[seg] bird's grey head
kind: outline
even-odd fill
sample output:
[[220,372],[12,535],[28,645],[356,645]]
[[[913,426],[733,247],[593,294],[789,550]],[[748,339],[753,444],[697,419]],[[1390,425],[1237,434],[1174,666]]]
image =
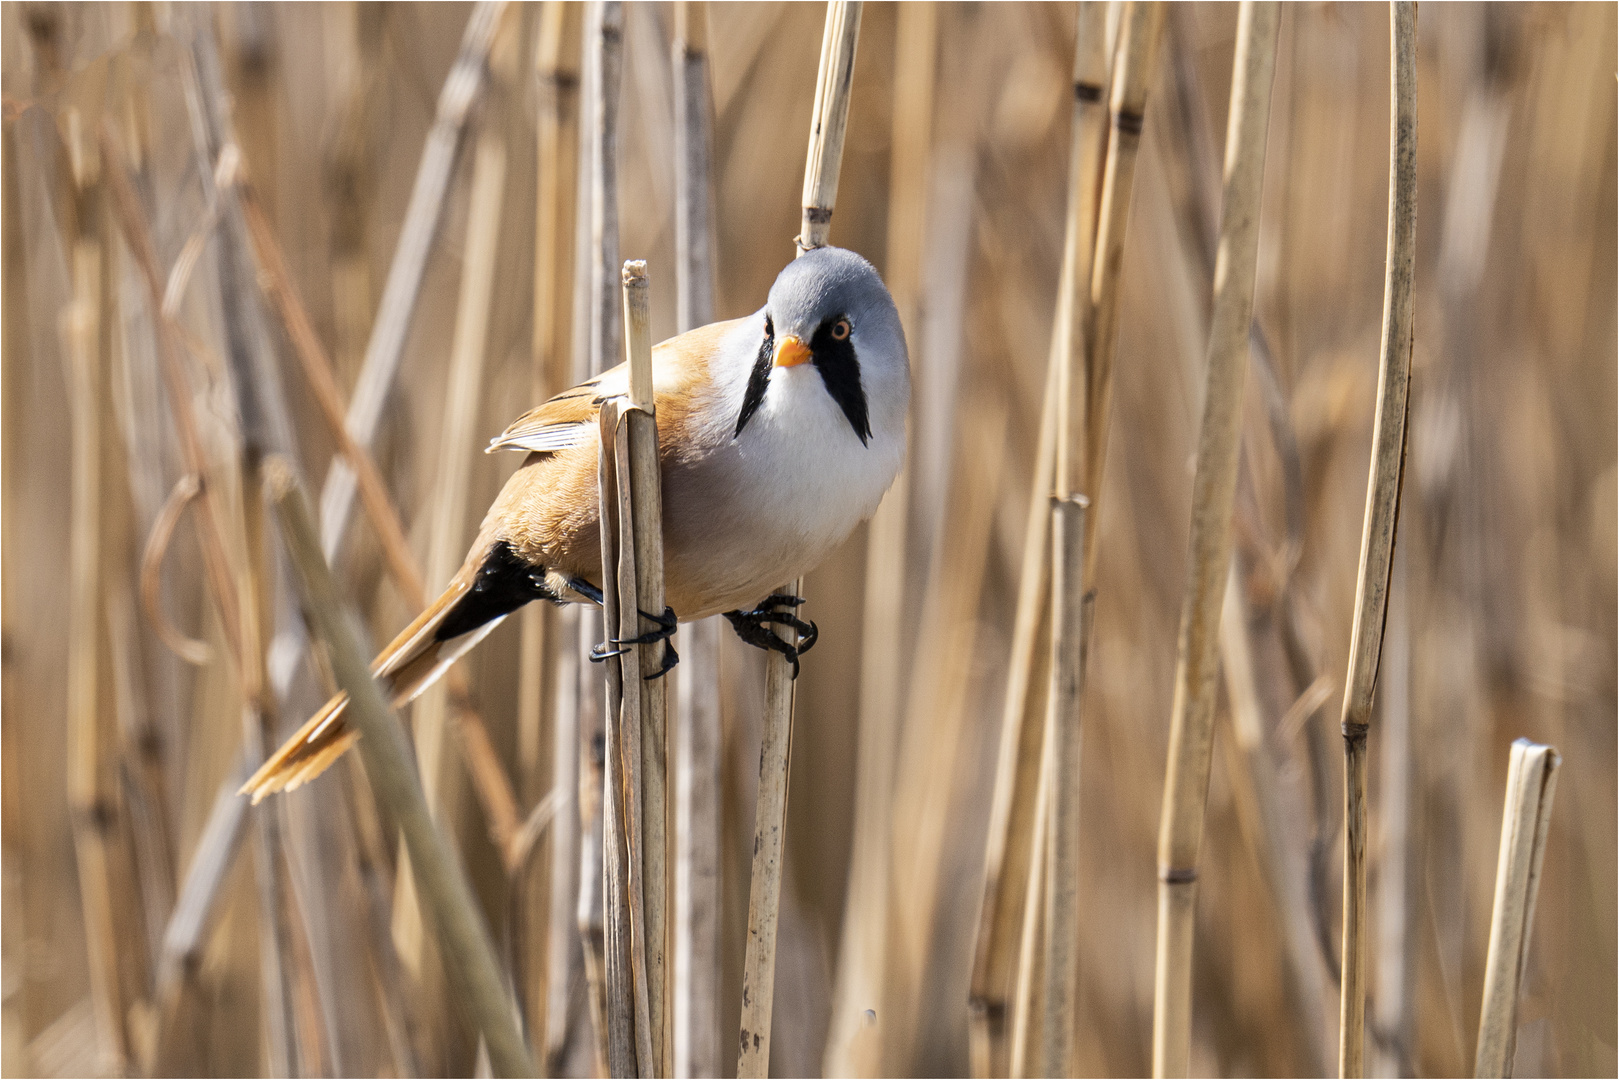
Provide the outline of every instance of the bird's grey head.
[[858,254],[845,249],[826,247],[809,251],[783,268],[773,285],[764,310],[764,337],[751,374],[735,433],[739,435],[766,392],[773,369],[813,363],[826,388],[864,444],[872,434],[874,401],[904,409],[909,393],[908,357],[902,326],[892,298],[875,268]]

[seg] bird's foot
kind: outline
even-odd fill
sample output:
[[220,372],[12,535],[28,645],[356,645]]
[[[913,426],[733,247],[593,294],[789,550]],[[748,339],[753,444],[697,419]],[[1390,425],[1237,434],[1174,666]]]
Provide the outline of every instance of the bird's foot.
[[593,647],[589,655],[590,661],[600,663],[612,657],[623,655],[629,651],[629,646],[655,643],[661,641],[666,643],[662,664],[657,672],[644,677],[645,682],[663,677],[678,664],[679,658],[673,646],[667,643],[676,631],[677,619],[672,609],[666,606],[662,615],[653,615],[643,611],[638,611],[642,617],[656,624],[657,628],[632,638],[612,638]]
[[[818,629],[815,623],[798,617],[793,610],[805,602],[802,598],[784,594],[773,594],[751,611],[733,611],[723,613],[741,640],[755,647],[780,653],[792,663],[794,680],[798,677],[800,667],[799,658],[813,647],[818,638]],[[788,626],[800,636],[797,645],[791,644],[771,629],[771,625]]]

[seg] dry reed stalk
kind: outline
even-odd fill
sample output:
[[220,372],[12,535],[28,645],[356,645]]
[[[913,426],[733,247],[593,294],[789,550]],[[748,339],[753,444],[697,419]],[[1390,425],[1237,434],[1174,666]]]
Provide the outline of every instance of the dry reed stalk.
[[[1130,0],[1120,18],[1109,101],[1110,131],[1104,169],[1091,280],[1087,329],[1086,412],[1084,426],[1083,491],[1097,501],[1103,479],[1112,394],[1113,368],[1117,345],[1118,305],[1124,246],[1145,109],[1163,17],[1162,4],[1145,0]],[[1095,579],[1097,509],[1086,516],[1084,580]]]
[[101,433],[107,361],[104,345],[103,225],[101,163],[75,109],[69,116],[74,212],[70,257],[72,296],[59,317],[70,397],[71,447],[67,693],[69,732],[66,778],[90,972],[90,999],[94,1007],[98,1068],[122,1073],[131,1057],[125,997],[119,974],[120,904],[114,853],[120,813],[116,758],[104,718],[105,651],[102,630],[103,453]]
[[[667,683],[663,680],[668,644],[653,641],[635,647],[643,684],[639,687],[643,844],[640,869],[643,876],[644,940],[651,1055],[644,1068],[649,1075],[671,1076],[672,1060],[668,1037],[667,946],[668,935],[667,740]],[[661,476],[654,399],[648,286],[645,261],[628,261],[624,268],[625,341],[630,369],[630,396],[634,411],[627,416],[637,607],[621,618],[635,638],[658,628],[638,610],[662,614],[665,608]]]
[[1042,998],[1040,1073],[1050,1077],[1072,1075],[1080,925],[1078,882],[1080,854],[1080,819],[1081,695],[1084,684],[1083,622],[1086,597],[1082,575],[1084,522],[1088,502],[1082,494],[1052,498],[1052,594],[1053,620],[1051,674],[1044,751],[1051,780],[1048,835],[1045,851],[1043,941],[1044,988]]
[[[767,663],[764,722],[762,726],[759,777],[748,914],[748,932],[742,978],[743,988],[737,1075],[741,1080],[767,1077],[773,1000],[775,949],[781,897],[794,689],[790,663]],[[777,631],[789,645],[797,645],[797,631],[786,627]],[[788,586],[796,590],[801,584],[801,579]]]
[[[670,1008],[671,1076],[717,1077],[723,1070],[720,1014],[720,863],[723,731],[720,701],[720,619],[712,617],[686,625],[677,672],[673,775],[675,787]],[[677,330],[684,332],[714,321],[715,199],[712,174],[713,108],[708,56],[708,6],[705,0],[677,0],[672,51],[675,127],[675,218],[677,282]]]
[[[666,684],[658,673],[664,670],[667,643],[655,642],[637,645],[634,666],[638,679],[641,808],[639,868],[642,878],[644,960],[649,1027],[646,1041],[652,1056],[643,1061],[643,1074],[669,1076],[672,1063],[667,1036],[667,711]],[[624,264],[623,275],[626,350],[630,369],[630,410],[625,416],[628,452],[624,489],[630,494],[636,605],[621,606],[620,638],[635,638],[657,628],[639,612],[664,612],[662,498],[653,384],[648,285],[644,260]],[[626,656],[624,663],[626,676],[633,670]]]
[[[891,827],[897,750],[902,719],[910,469],[904,465],[870,521],[867,538],[853,842],[833,995],[832,1022],[824,1057],[826,1075],[881,1075],[887,1008],[883,1005],[890,920]],[[903,325],[917,331],[921,317],[922,270],[938,47],[938,5],[924,0],[898,8],[894,60],[894,103],[891,136],[886,281]]]
[[294,567],[305,613],[328,654],[340,686],[350,695],[349,718],[362,733],[360,749],[373,792],[404,837],[422,899],[441,937],[440,947],[464,994],[463,1003],[486,1040],[494,1072],[501,1076],[530,1076],[534,1072],[502,984],[500,971],[475,896],[450,847],[433,822],[402,727],[391,716],[338,599],[335,585],[322,555],[310,509],[288,463],[273,457],[265,466],[266,488],[276,509],[288,555]]
[[[1047,1016],[1040,995],[1044,992],[1046,955],[1044,930],[1046,883],[1051,818],[1052,763],[1044,752],[1045,725],[1041,725],[1040,751],[1034,755],[1038,778],[1033,784],[1025,892],[1019,907],[1020,931],[1012,985],[1006,1055],[1008,1076],[1021,1079],[1038,1073],[1030,1058],[1037,1053],[1043,1040],[1042,1027]],[[1048,664],[1050,657],[1049,628],[1046,637]]]
[[1057,328],[1058,374],[1054,480],[1051,508],[1051,653],[1043,745],[1049,796],[1042,812],[1050,815],[1045,846],[1033,849],[1033,858],[1045,860],[1043,888],[1040,1069],[1047,1076],[1067,1075],[1072,1071],[1080,925],[1078,899],[1081,721],[1089,602],[1083,562],[1087,501],[1082,457],[1087,406],[1086,353],[1098,197],[1105,149],[1110,145],[1102,89],[1107,77],[1106,8],[1100,3],[1080,4],[1073,83],[1075,90],[1069,200]]
[[[1039,864],[1046,854],[1045,823],[1036,824],[1036,815],[1048,813],[1051,778],[1042,765],[1051,699],[1046,681],[1057,673],[1040,662],[1052,658],[1051,595],[1047,593],[1050,494],[1080,491],[1083,480],[1074,451],[1084,421],[1087,386],[1082,364],[1085,356],[1103,155],[1109,144],[1108,111],[1103,102],[1109,74],[1105,5],[1081,3],[1072,82],[1074,103],[1065,247],[1028,522],[986,858],[986,884],[971,986],[974,1075],[1026,1069],[1034,972],[1016,958],[1030,955],[1038,934],[1046,933],[1027,919],[1033,890],[1044,892]],[[1010,1019],[1015,1050],[1008,1046],[1006,994],[1013,989],[1019,1005]],[[1082,640],[1081,623],[1066,629],[1072,641]]]
[[[483,0],[471,9],[459,52],[439,95],[434,122],[425,142],[400,235],[345,421],[354,443],[367,448],[371,444],[401,360],[410,324],[471,108],[483,88],[488,60],[505,6],[503,0]],[[320,499],[323,546],[329,560],[335,557],[346,531],[355,492],[355,480],[344,459],[333,460]]]
[[1159,843],[1159,897],[1153,1037],[1154,1076],[1181,1076],[1188,1070],[1191,1032],[1191,965],[1197,870],[1213,740],[1214,701],[1218,680],[1218,632],[1231,551],[1231,522],[1239,459],[1242,407],[1258,252],[1259,214],[1280,8],[1273,3],[1244,2],[1239,13],[1224,167],[1221,221],[1207,355],[1207,381],[1193,488],[1190,565],[1179,634],[1177,669]]
[[[490,307],[506,170],[505,146],[498,135],[492,132],[481,135],[475,153],[463,272],[450,357],[444,419],[434,491],[429,510],[431,526],[426,578],[445,582],[456,572],[466,547],[467,494],[479,416]],[[449,708],[448,687],[437,683],[423,693],[414,706],[414,744],[430,811],[453,833],[457,812],[458,771],[445,739]],[[394,935],[403,962],[420,981],[428,1002],[427,1015],[438,1015],[436,977],[430,975],[429,946],[411,875],[401,874],[395,888]]]
[[1345,846],[1343,884],[1343,927],[1339,1070],[1344,1077],[1363,1075],[1366,990],[1366,794],[1367,740],[1386,616],[1387,594],[1403,476],[1412,342],[1416,207],[1416,9],[1410,0],[1397,0],[1390,6],[1390,169],[1387,253],[1376,415],[1358,574],[1354,620],[1342,716],[1345,762]]
[[848,115],[848,108],[862,8],[860,0],[830,0],[824,29],[802,198],[801,233],[796,239],[800,254],[827,245],[835,202]]
[[1046,709],[1046,756],[1051,785],[1051,823],[1047,828],[1043,931],[1044,992],[1041,996],[1041,1072],[1048,1077],[1064,1077],[1073,1073],[1073,1029],[1077,1001],[1080,925],[1078,870],[1080,863],[1080,694],[1085,686],[1085,656],[1080,628],[1085,612],[1084,556],[1086,495],[1052,497],[1051,543],[1052,559],[1051,588],[1052,605],[1051,682]]
[[[573,327],[574,383],[614,365],[619,356],[618,233],[616,174],[618,105],[622,68],[623,10],[618,0],[597,0],[586,7],[583,41],[585,60],[581,115],[580,159]],[[585,660],[594,644],[606,637],[603,613],[567,612],[561,621],[575,633],[573,695],[566,705],[577,718],[580,836],[576,919],[584,956],[599,1071],[608,1072],[603,910],[606,873],[603,852],[603,827],[605,775],[602,680]]]
[[1040,427],[1031,482],[995,778],[989,818],[984,887],[970,988],[970,1052],[973,1076],[1015,1075],[1010,1048],[1021,1011],[1008,1005],[1027,966],[1019,961],[1026,932],[1025,903],[1040,863],[1031,853],[1044,847],[1035,834],[1044,828],[1040,795],[1044,725],[1032,719],[1044,716],[1050,633],[1047,580],[1050,533],[1046,526],[1054,474],[1059,354],[1054,342],[1048,360]]
[[[742,980],[742,1004],[737,1071],[738,1077],[767,1077],[774,991],[776,941],[784,861],[783,854],[795,683],[793,665],[784,654],[772,652],[766,656],[766,684],[746,948]],[[801,228],[795,242],[799,255],[827,244],[836,198],[862,7],[860,0],[828,0],[803,186]],[[782,585],[777,591],[801,597],[803,580]],[[783,627],[779,632],[789,646],[797,646],[797,631]]]
[[152,1054],[144,1070],[149,1076],[175,1072],[177,1063],[173,1058],[182,1032],[173,1029],[176,1021],[182,1016],[187,997],[195,998],[199,991],[196,981],[204,950],[220,911],[219,896],[241,844],[250,804],[236,793],[253,770],[252,760],[245,756],[221,785],[189,864],[162,939],[154,982],[158,1018]]
[[[621,654],[607,663],[604,738],[604,792],[602,799],[603,917],[603,1015],[608,1076],[642,1076],[641,1064],[650,1054],[650,1038],[644,1055],[637,1037],[648,1035],[644,951],[636,949],[643,906],[634,894],[641,876],[631,868],[639,847],[639,723],[639,656]],[[627,402],[615,399],[604,403],[599,416],[601,435],[598,482],[600,505],[604,623],[613,638],[626,620],[623,608],[636,609],[633,527],[625,536],[631,497],[617,459],[620,449],[628,456],[627,430],[622,421]]]
[[1521,738],[1513,742],[1506,791],[1474,1074],[1479,1077],[1511,1077],[1516,1047],[1517,1007],[1527,966],[1530,939],[1558,771],[1562,760],[1556,749]]
[[[571,809],[577,784],[577,725],[553,705],[563,674],[557,613],[547,605],[530,604],[521,611],[517,725],[519,791],[525,803],[536,804],[548,788],[555,796],[568,792],[544,841],[547,849],[519,879],[513,906],[527,1030],[532,1048],[547,1075],[557,1072],[554,1056],[565,1040],[570,984],[579,972],[571,922],[577,891],[577,833]],[[536,160],[532,401],[541,402],[568,385],[568,303],[577,163],[580,20],[576,5],[551,0],[539,10],[534,55],[536,126]]]

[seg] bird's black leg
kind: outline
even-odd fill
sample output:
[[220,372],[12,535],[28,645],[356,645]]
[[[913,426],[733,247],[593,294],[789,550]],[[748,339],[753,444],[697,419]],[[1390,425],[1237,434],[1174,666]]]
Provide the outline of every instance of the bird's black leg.
[[[799,618],[792,610],[805,602],[802,598],[783,594],[774,594],[750,611],[734,611],[723,613],[741,640],[758,648],[782,653],[793,665],[793,676],[796,680],[799,673],[799,658],[813,646],[818,638],[818,629],[813,622]],[[792,627],[801,637],[796,647],[769,628],[772,624]]]

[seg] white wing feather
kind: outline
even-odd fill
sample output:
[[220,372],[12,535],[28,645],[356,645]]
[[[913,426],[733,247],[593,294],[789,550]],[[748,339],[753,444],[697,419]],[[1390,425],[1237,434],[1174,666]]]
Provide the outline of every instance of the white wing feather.
[[586,441],[591,425],[587,423],[569,423],[528,429],[520,429],[509,431],[492,440],[485,452],[490,453],[500,450],[521,450],[531,452],[555,452],[572,448]]

